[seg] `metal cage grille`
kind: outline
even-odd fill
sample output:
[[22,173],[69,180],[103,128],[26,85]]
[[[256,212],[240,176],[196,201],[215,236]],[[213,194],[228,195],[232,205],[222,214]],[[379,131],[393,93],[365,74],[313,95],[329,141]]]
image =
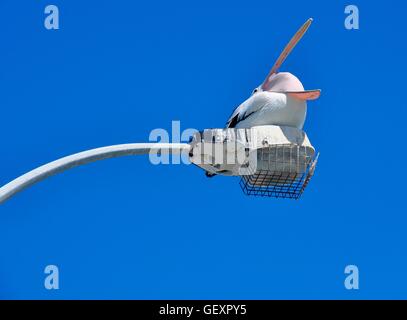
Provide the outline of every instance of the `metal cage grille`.
[[276,145],[264,147],[257,150],[257,163],[256,168],[253,174],[241,176],[240,185],[243,191],[247,195],[273,197],[278,198],[285,198],[298,199],[301,195],[309,182],[314,172],[318,157],[314,157],[314,149],[310,147],[291,144],[285,145]]

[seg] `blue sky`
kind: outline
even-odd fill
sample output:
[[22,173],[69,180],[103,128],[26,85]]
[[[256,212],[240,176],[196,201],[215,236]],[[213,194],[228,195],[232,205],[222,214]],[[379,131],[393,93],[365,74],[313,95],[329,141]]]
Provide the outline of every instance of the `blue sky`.
[[[406,45],[404,38],[406,5],[398,1],[387,1],[385,6],[371,1],[354,1],[360,11],[360,30],[346,30],[344,9],[348,2],[338,1],[157,1],[153,3],[129,1],[16,1],[2,0],[0,4],[0,109],[0,185],[37,166],[66,155],[91,148],[113,144],[147,141],[151,130],[157,128],[170,129],[172,120],[180,120],[182,129],[222,127],[233,108],[242,102],[263,79],[286,43],[301,24],[309,17],[315,18],[312,27],[281,69],[295,73],[307,89],[322,88],[322,98],[309,104],[305,129],[313,144],[321,153],[315,176],[299,201],[247,197],[242,194],[236,178],[219,177],[208,179],[194,166],[169,165],[152,166],[146,157],[112,159],[82,167],[51,178],[18,195],[0,207],[0,298],[70,299],[75,298],[173,299],[374,298],[407,298],[406,211],[404,182],[407,177],[404,169],[406,105],[405,101]],[[44,289],[44,267],[50,264],[58,265],[60,273],[60,289],[51,291]],[[60,30],[44,29],[44,7],[49,4],[58,5],[60,12]],[[360,289],[351,291],[344,289],[344,267],[350,264],[359,266]]]

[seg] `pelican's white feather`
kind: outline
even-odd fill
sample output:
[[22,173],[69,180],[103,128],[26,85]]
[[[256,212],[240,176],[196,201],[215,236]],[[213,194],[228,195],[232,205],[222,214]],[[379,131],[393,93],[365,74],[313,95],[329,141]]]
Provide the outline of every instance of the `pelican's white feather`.
[[227,123],[227,127],[244,128],[248,128],[261,125],[269,125],[290,126],[302,129],[305,119],[307,106],[305,101],[294,98],[284,93],[272,92],[263,91],[255,93],[235,110]]

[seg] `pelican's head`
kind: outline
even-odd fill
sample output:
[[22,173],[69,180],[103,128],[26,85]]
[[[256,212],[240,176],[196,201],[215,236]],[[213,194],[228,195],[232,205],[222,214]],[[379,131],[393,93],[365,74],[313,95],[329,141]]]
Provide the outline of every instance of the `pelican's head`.
[[261,92],[275,92],[288,94],[290,96],[297,99],[306,101],[307,100],[314,100],[319,98],[320,94],[320,90],[305,90],[300,80],[294,75],[288,72],[280,72],[269,75],[263,83],[252,91],[252,95]]

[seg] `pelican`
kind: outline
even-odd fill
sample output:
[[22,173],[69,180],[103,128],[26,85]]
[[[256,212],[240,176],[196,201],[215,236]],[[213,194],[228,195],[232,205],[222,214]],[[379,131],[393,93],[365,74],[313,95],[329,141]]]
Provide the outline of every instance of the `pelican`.
[[226,128],[250,128],[254,126],[267,125],[288,126],[302,129],[305,121],[307,106],[307,100],[314,100],[319,98],[321,92],[319,89],[313,90],[305,90],[300,80],[295,76],[288,72],[278,72],[282,64],[293,49],[303,36],[313,21],[310,17],[293,37],[282,52],[264,81],[261,85],[254,89],[251,96],[239,106],[234,111],[227,122]]

